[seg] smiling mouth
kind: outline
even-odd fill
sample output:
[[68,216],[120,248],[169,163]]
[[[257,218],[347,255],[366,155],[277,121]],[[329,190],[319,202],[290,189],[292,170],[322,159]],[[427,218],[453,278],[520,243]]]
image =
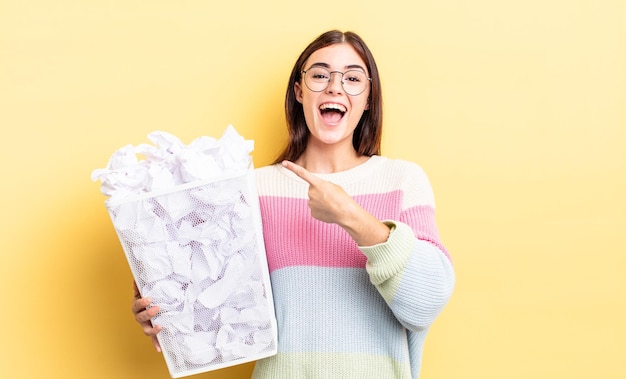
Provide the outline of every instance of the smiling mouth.
[[325,103],[319,106],[322,117],[326,122],[331,123],[338,123],[342,118],[346,112],[345,106],[335,103]]

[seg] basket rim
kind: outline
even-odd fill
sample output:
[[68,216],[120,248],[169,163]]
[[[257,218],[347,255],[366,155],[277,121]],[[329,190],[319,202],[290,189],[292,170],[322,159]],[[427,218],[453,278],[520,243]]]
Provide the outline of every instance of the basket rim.
[[194,181],[177,185],[169,188],[127,196],[121,199],[115,200],[110,197],[104,202],[106,207],[109,208],[120,205],[146,199],[164,195],[189,189],[236,178],[244,176],[253,171],[253,165],[251,161],[249,165],[246,169],[241,169],[226,175],[222,175],[203,180]]

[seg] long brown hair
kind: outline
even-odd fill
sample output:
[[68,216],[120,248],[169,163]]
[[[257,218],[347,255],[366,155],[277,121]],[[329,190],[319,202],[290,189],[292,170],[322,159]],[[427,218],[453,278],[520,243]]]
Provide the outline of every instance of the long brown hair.
[[373,55],[361,37],[351,31],[343,32],[336,30],[332,30],[322,34],[309,44],[299,57],[292,70],[287,88],[285,100],[285,112],[289,137],[287,145],[274,163],[278,163],[284,160],[296,161],[305,151],[310,133],[306,124],[302,104],[297,101],[294,88],[295,83],[301,81],[301,71],[311,54],[320,49],[334,44],[347,43],[353,47],[365,64],[371,78],[371,87],[369,99],[369,109],[365,110],[354,132],[352,143],[357,153],[367,156],[379,155],[380,151],[382,132],[382,112],[383,108],[381,86],[378,70]]

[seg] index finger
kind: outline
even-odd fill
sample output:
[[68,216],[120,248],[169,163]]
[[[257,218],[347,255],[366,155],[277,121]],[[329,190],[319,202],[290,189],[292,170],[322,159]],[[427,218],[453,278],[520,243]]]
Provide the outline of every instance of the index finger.
[[282,166],[288,169],[293,172],[311,185],[315,185],[319,179],[303,167],[294,163],[286,160],[282,162]]

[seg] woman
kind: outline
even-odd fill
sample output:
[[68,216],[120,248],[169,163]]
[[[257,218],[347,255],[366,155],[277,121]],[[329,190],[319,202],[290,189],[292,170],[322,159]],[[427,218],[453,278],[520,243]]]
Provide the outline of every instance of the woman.
[[[382,103],[380,79],[373,56],[361,38],[352,32],[329,31],[318,37],[302,52],[291,73],[285,103],[289,134],[288,146],[273,165],[256,169],[265,241],[274,298],[279,338],[278,355],[256,362],[253,378],[418,378],[424,340],[429,327],[448,301],[454,286],[454,272],[447,252],[440,241],[435,220],[433,193],[427,177],[420,167],[407,161],[388,159],[379,155],[382,129]],[[151,301],[137,295],[132,307],[136,318],[159,349],[155,336],[161,328],[148,322],[159,310],[158,305],[145,310]]]

